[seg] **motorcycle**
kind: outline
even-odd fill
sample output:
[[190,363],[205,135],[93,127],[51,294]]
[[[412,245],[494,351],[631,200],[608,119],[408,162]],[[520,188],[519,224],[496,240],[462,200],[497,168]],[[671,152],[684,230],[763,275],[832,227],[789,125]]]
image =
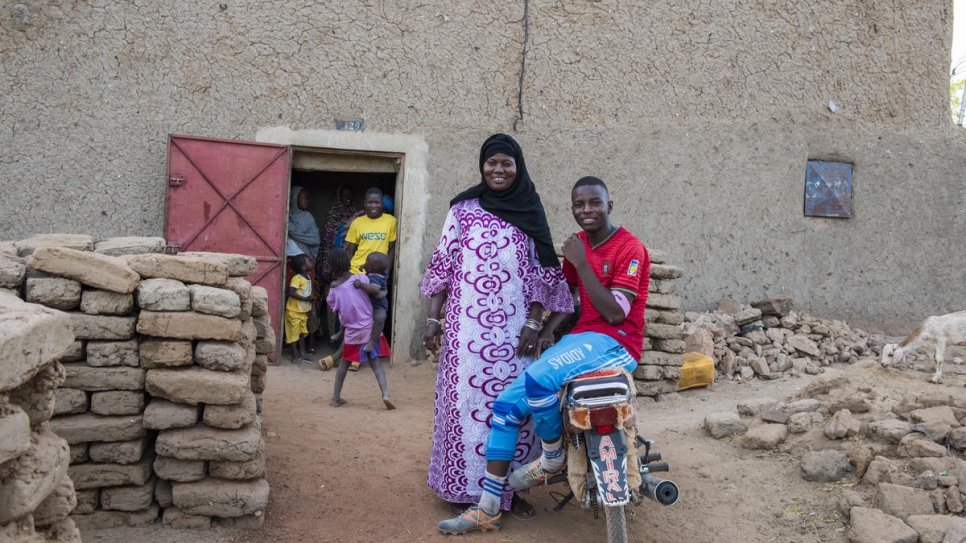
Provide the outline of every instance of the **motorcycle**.
[[570,493],[558,499],[553,511],[558,512],[574,498],[583,508],[592,510],[596,520],[601,506],[604,511],[608,543],[627,543],[625,508],[627,504],[639,505],[645,497],[669,507],[678,501],[679,487],[674,483],[651,474],[670,470],[668,464],[661,461],[660,453],[651,451],[652,442],[636,435],[636,406],[632,375],[621,370],[613,370],[581,375],[565,386],[562,404],[565,438],[568,444],[568,463],[565,472],[548,478],[547,484],[566,483],[570,486]]

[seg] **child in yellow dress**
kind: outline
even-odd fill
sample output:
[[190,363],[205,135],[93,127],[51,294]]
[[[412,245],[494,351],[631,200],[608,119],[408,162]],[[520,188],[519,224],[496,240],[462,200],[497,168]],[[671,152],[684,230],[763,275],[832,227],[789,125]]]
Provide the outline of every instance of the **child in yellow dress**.
[[305,338],[308,333],[307,324],[309,314],[312,308],[311,299],[312,287],[309,275],[311,261],[306,255],[301,254],[292,258],[292,266],[296,273],[293,277],[289,286],[284,318],[285,342],[291,345],[293,365],[299,366],[303,360],[309,360],[305,347]]

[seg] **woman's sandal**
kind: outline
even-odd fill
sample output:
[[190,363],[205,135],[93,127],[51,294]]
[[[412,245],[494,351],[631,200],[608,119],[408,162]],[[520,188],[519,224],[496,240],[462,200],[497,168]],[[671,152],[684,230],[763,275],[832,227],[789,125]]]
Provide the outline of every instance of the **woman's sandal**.
[[327,371],[331,369],[335,366],[335,362],[332,356],[327,356],[318,360],[318,363],[322,371]]
[[532,520],[536,515],[536,511],[533,505],[528,502],[518,495],[514,494],[512,499],[510,512],[513,517],[523,521]]

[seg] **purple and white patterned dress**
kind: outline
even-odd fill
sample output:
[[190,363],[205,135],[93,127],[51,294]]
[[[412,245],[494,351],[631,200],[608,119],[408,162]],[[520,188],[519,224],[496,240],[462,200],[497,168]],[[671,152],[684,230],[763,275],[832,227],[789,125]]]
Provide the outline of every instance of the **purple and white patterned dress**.
[[[438,375],[435,389],[434,438],[427,484],[444,500],[455,503],[477,503],[480,499],[486,464],[485,452],[494,400],[530,362],[530,358],[517,358],[515,353],[520,333],[532,302],[540,302],[548,311],[573,312],[573,301],[561,268],[540,267],[532,240],[516,227],[482,209],[476,198],[457,203],[449,210],[440,240],[420,286],[422,295],[428,298],[446,290],[445,329],[439,356]],[[540,450],[531,419],[522,427],[511,470],[537,457]],[[502,507],[509,510],[513,492],[503,494]]]

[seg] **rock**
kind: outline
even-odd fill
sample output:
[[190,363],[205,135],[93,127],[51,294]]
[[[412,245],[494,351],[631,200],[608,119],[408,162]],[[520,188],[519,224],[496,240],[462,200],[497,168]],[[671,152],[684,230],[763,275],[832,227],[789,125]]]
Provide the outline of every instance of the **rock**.
[[816,412],[803,412],[790,415],[787,424],[790,433],[797,434],[803,433],[809,430],[814,425],[823,423],[824,419],[822,415]]
[[750,304],[753,308],[760,310],[762,315],[772,315],[782,317],[788,315],[793,305],[792,299],[788,298],[776,298],[774,299],[767,299],[755,301]]
[[923,435],[918,433],[910,433],[902,438],[897,449],[897,453],[901,456],[916,458],[917,457],[936,457],[938,458],[946,456],[946,448],[943,446],[930,440]]
[[47,525],[66,518],[77,505],[77,501],[73,484],[69,477],[65,476],[61,481],[33,513],[34,520],[35,524],[40,526]]
[[705,429],[710,435],[716,439],[742,434],[747,431],[747,427],[737,414],[732,412],[718,412],[709,414],[705,418],[704,425]]
[[933,505],[927,491],[889,483],[879,483],[877,488],[876,501],[879,508],[886,514],[903,520],[912,515],[932,514],[934,512]]
[[821,353],[817,344],[813,341],[803,335],[793,335],[786,339],[787,345],[811,357],[818,357]]
[[20,407],[28,416],[31,426],[34,427],[50,419],[53,414],[55,402],[55,389],[65,381],[65,371],[61,364],[54,362],[43,367],[31,380],[8,393],[10,402]]
[[912,431],[909,423],[904,421],[893,419],[882,419],[869,423],[868,428],[872,436],[885,442],[891,444],[896,444],[900,443],[901,439]]
[[856,475],[860,480],[864,475],[873,458],[873,451],[868,446],[853,445],[855,446],[847,446],[846,453],[849,460],[855,468]]
[[189,514],[208,515],[222,517],[235,517],[253,514],[266,509],[269,495],[269,484],[264,478],[252,481],[223,481],[215,479],[206,479],[201,481],[190,483],[172,483],[173,500],[176,507]]
[[29,416],[19,407],[12,404],[0,397],[0,464],[5,463],[28,451],[31,445],[31,426]]
[[[941,515],[911,515],[906,520],[906,524],[918,533],[919,539],[919,543],[942,543],[954,541],[955,540],[947,538],[947,534],[954,532],[960,534],[966,534],[966,519]],[[964,541],[960,538],[955,541]]]
[[250,376],[245,373],[217,372],[194,366],[186,369],[156,369],[148,370],[144,389],[153,396],[164,398],[174,402],[192,405],[200,403],[220,405],[234,405],[241,402],[246,392],[250,390]]
[[787,404],[782,408],[782,411],[790,415],[803,412],[821,412],[825,410],[824,406],[819,400],[811,399],[804,399],[800,400],[797,400]]
[[737,300],[730,298],[726,298],[721,301],[717,310],[718,312],[726,314],[733,315],[741,311],[742,307],[741,303]]
[[714,359],[714,342],[712,334],[708,331],[701,328],[695,328],[692,333],[684,335],[683,338],[685,345],[685,352],[694,352],[703,354]]
[[856,507],[850,511],[850,528],[848,533],[849,543],[918,543],[918,535],[915,531],[900,520],[877,509]]
[[23,282],[26,272],[26,264],[22,259],[12,256],[4,254],[0,254],[0,287],[4,288],[13,289],[19,288]]
[[802,478],[808,481],[823,482],[834,482],[843,478],[848,472],[852,471],[852,466],[846,454],[841,451],[833,450],[809,451],[803,459],[801,465]]
[[99,289],[123,293],[132,293],[140,282],[140,276],[122,260],[101,254],[59,247],[49,247],[36,249],[27,260],[28,266],[33,269],[78,281],[84,285]]
[[842,493],[839,498],[838,505],[840,513],[845,517],[848,517],[853,507],[869,507],[870,505],[864,496],[860,493],[853,490],[842,490]]
[[830,439],[840,439],[853,436],[860,434],[862,427],[861,421],[855,418],[848,409],[841,409],[835,413],[825,428],[824,433]]
[[65,518],[40,527],[40,532],[45,538],[47,543],[81,543],[81,535],[72,518]]
[[782,442],[787,438],[789,432],[787,426],[779,424],[770,424],[767,423],[751,427],[744,435],[741,440],[741,447],[753,450],[765,450],[772,449]]
[[760,319],[761,315],[761,311],[757,309],[749,309],[745,310],[742,310],[734,314],[735,323],[740,327],[754,322]]
[[952,429],[947,437],[947,442],[949,446],[956,450],[961,451],[966,450],[966,427],[960,427],[958,428]]
[[952,409],[947,404],[939,406],[914,410],[909,413],[910,420],[915,423],[931,424],[938,423],[948,425],[952,427],[959,427],[960,425]]
[[783,424],[783,425],[788,423],[790,417],[779,411],[775,409],[769,409],[761,411],[760,417],[762,421],[770,423]]

